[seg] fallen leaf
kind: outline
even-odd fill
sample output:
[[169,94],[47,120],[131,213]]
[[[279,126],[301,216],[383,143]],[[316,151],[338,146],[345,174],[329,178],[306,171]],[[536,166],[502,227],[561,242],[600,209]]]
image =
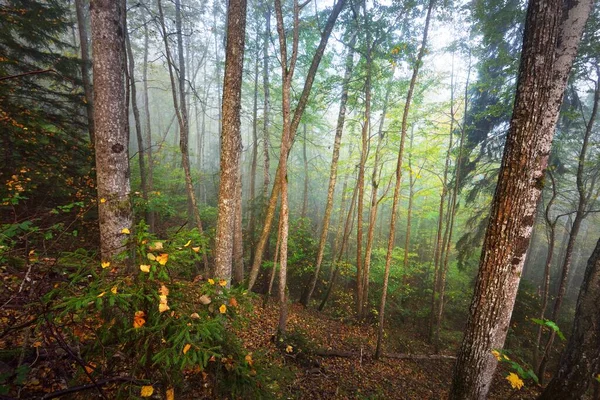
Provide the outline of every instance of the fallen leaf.
[[137,311],[134,315],[133,327],[137,329],[137,328],[141,328],[146,322],[145,318],[145,312],[143,311]]
[[509,382],[511,385],[513,389],[520,389],[522,388],[524,384],[517,374],[511,372],[506,378]]
[[204,305],[207,305],[211,303],[212,301],[210,297],[206,295],[202,295],[199,299],[199,302]]
[[225,304],[223,304],[219,307],[219,311],[221,314],[225,314],[227,310],[227,308]]
[[192,250],[197,253],[200,251],[200,247],[192,247]]
[[190,316],[190,318],[195,319],[200,319],[200,317],[198,313],[192,313]]
[[153,386],[142,386],[140,394],[141,397],[151,397],[154,391]]
[[106,202],[106,199],[105,198],[101,198],[100,201],[101,205],[102,204]]
[[254,362],[252,358],[252,353],[248,353],[245,357],[245,361],[247,362],[249,366],[252,366]]
[[162,313],[170,309],[170,307],[165,303],[160,303],[159,306],[159,312]]
[[188,344],[185,345],[183,349],[183,354],[185,354],[190,350],[191,346],[192,345],[188,343]]
[[184,247],[188,247],[191,243],[191,240],[189,240],[184,246]]
[[162,250],[163,248],[163,243],[161,242],[153,242],[149,247],[149,248],[151,251]]
[[118,290],[118,287],[117,286],[113,286],[111,289],[111,293],[113,294],[117,294]]
[[150,265],[140,265],[140,270],[143,272],[149,273],[150,271]]
[[130,234],[130,230],[127,228],[123,228],[121,231],[122,234],[128,234],[126,235]]
[[163,253],[156,257],[156,261],[158,261],[160,265],[164,265],[163,266],[167,263],[168,259],[168,254],[164,253]]
[[92,362],[89,362],[85,367],[85,369],[88,374],[92,374],[95,370],[96,366],[96,364]]
[[293,347],[291,345],[287,345],[286,350],[285,348],[286,353],[292,353],[293,351]]
[[104,269],[109,267],[110,266],[110,262],[109,261],[105,261],[101,263],[101,267]]
[[229,302],[230,306],[235,307],[239,306],[237,301],[233,296],[232,298],[230,298]]
[[148,259],[152,261],[156,260],[156,256],[152,253],[148,253],[147,256]]
[[158,292],[162,295],[167,296],[169,295],[169,290],[165,285],[161,285],[161,287]]
[[216,282],[212,279],[210,277],[207,281],[209,284],[214,285],[215,283]]
[[101,293],[97,296],[98,298],[103,297],[106,293],[107,292],[103,292]]
[[175,400],[174,388],[168,388],[166,392],[166,400]]
[[225,280],[220,280],[219,283],[220,286],[223,287],[227,286],[227,281]]

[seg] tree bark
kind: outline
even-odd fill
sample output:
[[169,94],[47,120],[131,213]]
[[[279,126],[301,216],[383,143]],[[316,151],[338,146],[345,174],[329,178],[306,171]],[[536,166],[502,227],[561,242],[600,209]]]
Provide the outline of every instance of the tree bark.
[[268,205],[268,190],[270,182],[270,152],[269,125],[269,111],[270,107],[269,102],[269,47],[270,21],[271,17],[270,12],[269,2],[265,0],[264,4],[265,8],[265,30],[263,36],[263,90],[264,94],[263,113],[263,201]]
[[[228,6],[228,21],[225,72],[223,87],[223,118],[221,147],[220,178],[218,205],[218,215],[215,242],[215,277],[225,279],[230,285],[233,258],[234,225],[236,217],[236,209],[238,190],[239,163],[242,146],[240,127],[241,94],[246,17],[246,0],[230,0]],[[241,189],[238,196],[241,197]]]
[[573,400],[582,398],[586,392],[600,366],[600,239],[588,262],[577,303],[573,329],[559,365],[558,372],[538,398],[540,400]]
[[96,136],[95,141],[95,153],[98,197],[99,201],[99,219],[102,261],[116,261],[115,256],[126,250],[128,235],[123,233],[123,229],[132,230],[132,211],[130,199],[130,174],[128,150],[128,126],[127,122],[124,79],[125,65],[123,29],[123,20],[125,11],[122,1],[92,0],[90,5],[93,60],[93,81],[95,93],[94,119]]
[[[144,44],[143,67],[142,75],[144,94],[145,121],[146,137],[145,143],[147,143],[147,175],[146,184],[148,192],[153,191],[153,162],[152,139],[151,123],[149,103],[148,76],[148,63],[149,41],[149,36],[147,23],[144,23]],[[151,233],[155,232],[155,214],[153,210],[149,208],[148,213],[148,217],[147,221],[149,226],[149,230]],[[148,204],[147,207],[151,207]]]
[[[535,217],[535,213],[543,185],[543,180],[561,102],[571,67],[591,5],[591,1],[582,1],[567,8],[563,19],[563,2],[559,0],[546,1],[531,0],[528,6],[516,98],[490,218],[484,242],[476,285],[464,336],[455,366],[452,386],[449,399],[481,399],[486,398],[498,360],[490,353],[494,349],[502,349],[506,337]],[[574,11],[581,8],[581,12]]]
[[400,139],[400,144],[398,152],[395,174],[396,178],[395,182],[390,222],[390,233],[388,239],[384,273],[384,279],[382,291],[382,296],[379,309],[379,323],[375,358],[379,359],[382,353],[382,343],[384,331],[385,311],[391,262],[395,240],[396,221],[398,212],[397,210],[399,199],[402,176],[402,167],[405,141],[407,133],[408,121],[408,116],[410,109],[415,86],[426,49],[430,23],[434,7],[435,0],[430,0],[428,6],[427,12],[421,45],[413,70],[407,94],[402,117]]

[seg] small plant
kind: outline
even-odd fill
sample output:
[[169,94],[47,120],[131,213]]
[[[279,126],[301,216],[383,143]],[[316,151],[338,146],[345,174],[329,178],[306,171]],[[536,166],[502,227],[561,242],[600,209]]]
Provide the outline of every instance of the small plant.
[[507,356],[507,352],[504,350],[492,350],[492,354],[499,362],[507,365],[510,370],[515,371],[509,373],[506,377],[512,388],[519,390],[524,386],[524,381],[532,379],[535,383],[539,383],[538,377],[530,367],[526,369],[522,367],[521,363],[513,360]]

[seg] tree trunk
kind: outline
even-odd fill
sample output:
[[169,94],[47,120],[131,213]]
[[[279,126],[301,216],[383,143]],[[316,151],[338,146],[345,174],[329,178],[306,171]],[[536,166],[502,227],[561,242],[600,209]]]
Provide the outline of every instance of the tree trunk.
[[600,365],[600,239],[588,262],[577,303],[573,329],[559,365],[558,372],[538,398],[540,400],[573,400],[583,398]]
[[334,198],[340,147],[344,128],[349,89],[349,81],[351,77],[353,68],[354,48],[356,41],[356,35],[352,35],[348,49],[345,62],[345,70],[337,122],[330,169],[329,182],[321,233],[315,266],[312,276],[301,302],[304,306],[308,306],[316,285],[325,250]]
[[[550,212],[553,204],[558,194],[553,174],[549,169],[546,173],[552,184],[552,196],[547,204],[545,208],[544,216],[547,230],[548,243],[548,247],[544,270],[544,283],[542,295],[542,304],[540,310],[539,319],[544,319],[548,304],[550,288],[550,275],[552,262],[554,253],[556,232],[556,225],[559,218],[551,219]],[[542,338],[543,327],[541,324],[538,328],[536,342],[534,347],[533,364],[538,374],[538,378],[543,380],[543,377],[539,375],[539,351]]]
[[[314,54],[307,74],[302,93],[299,99],[291,122],[289,143],[291,144],[287,150],[286,158],[288,156],[299,124],[307,103],[318,67],[322,58],[328,40],[336,20],[344,5],[346,0],[338,0],[329,16],[325,26],[321,34],[321,39],[317,48]],[[281,165],[278,165],[274,184],[271,193],[265,214],[265,221],[261,235],[256,247],[256,253],[252,265],[249,278],[248,289],[251,290],[255,283],[257,277],[275,213],[275,209],[281,188],[281,182],[279,178],[281,175]]]
[[[578,161],[578,167],[576,177],[576,183],[578,194],[578,204],[572,227],[570,231],[563,263],[559,287],[551,316],[551,320],[556,322],[558,320],[559,312],[566,293],[566,289],[576,241],[582,223],[587,214],[587,207],[593,192],[593,184],[587,187],[584,181],[584,174],[586,163],[586,158],[590,137],[592,133],[600,99],[600,70],[598,70],[598,81],[595,86],[593,107],[590,118],[587,122],[582,145]],[[555,330],[551,332],[545,347],[544,352],[539,369],[540,379],[543,379],[546,367],[556,334]]]
[[[351,201],[347,215],[342,238],[342,242],[338,254],[333,253],[333,264],[334,270],[325,294],[322,301],[319,306],[319,311],[323,310],[325,305],[329,298],[337,277],[340,263],[348,243],[349,237],[353,227],[354,207],[355,207],[358,190],[358,185],[355,185],[354,187]],[[343,213],[343,209],[341,209],[339,213]]]
[[[172,90],[172,96],[175,112],[177,117],[180,134],[180,148],[182,156],[182,164],[184,171],[187,196],[196,226],[200,234],[203,234],[203,228],[197,204],[194,187],[191,175],[191,171],[189,159],[188,140],[189,129],[187,117],[187,110],[185,104],[185,69],[182,57],[181,23],[180,6],[179,0],[176,0],[176,19],[179,19],[178,28],[178,46],[180,46],[180,72],[179,76],[180,104],[177,98],[177,87],[173,70],[174,66],[174,62],[171,56],[167,33],[164,21],[164,15],[161,0],[158,0],[159,22],[164,43],[168,67]],[[208,271],[208,266],[207,249],[202,249],[202,254],[205,271]]]
[[121,1],[92,0],[90,5],[91,13],[91,28],[93,48],[93,77],[95,106],[94,111],[95,133],[95,154],[99,208],[99,221],[101,252],[102,260],[117,263],[115,256],[126,250],[128,235],[122,231],[132,229],[132,211],[130,199],[130,175],[128,145],[128,129],[126,109],[124,80],[125,64],[123,31],[124,5]]
[[[252,120],[252,150],[251,159],[249,201],[249,213],[248,234],[250,249],[250,259],[253,259],[254,249],[254,238],[256,214],[256,173],[258,161],[258,91],[259,55],[259,51],[257,47],[256,57],[254,67],[254,84]],[[257,30],[256,44],[259,40],[258,31]]]
[[409,252],[411,236],[412,222],[412,212],[414,197],[414,186],[416,182],[416,179],[412,164],[412,157],[414,134],[414,128],[412,128],[410,137],[408,157],[407,162],[408,162],[409,180],[409,195],[407,211],[406,233],[405,240],[403,265],[402,284],[406,284],[405,277],[407,275],[409,263]]
[[[265,0],[264,4],[265,8],[265,30],[263,36],[263,90],[264,94],[263,113],[263,201],[268,205],[268,190],[270,182],[270,161],[269,116],[269,50],[270,20],[271,19],[269,2]],[[254,245],[253,247],[253,255],[254,253]]]
[[131,98],[130,100],[134,118],[134,123],[138,147],[138,160],[140,171],[142,197],[144,201],[145,213],[145,222],[149,224],[149,215],[147,210],[148,206],[148,202],[147,175],[145,163],[145,151],[144,142],[142,134],[141,121],[139,110],[137,103],[137,94],[134,70],[134,57],[132,52],[131,43],[127,26],[125,26],[124,32],[128,61],[127,65],[130,84]]
[[407,94],[401,122],[400,144],[398,152],[395,174],[396,177],[392,205],[390,224],[390,233],[388,239],[384,273],[384,279],[382,291],[382,296],[379,309],[379,323],[375,359],[379,359],[382,353],[382,343],[384,331],[384,319],[389,279],[389,275],[393,250],[395,242],[395,234],[398,205],[402,178],[402,167],[404,148],[408,124],[408,116],[410,109],[415,86],[426,49],[430,23],[435,1],[436,0],[430,0],[428,6],[427,12],[421,45],[413,70]]
[[243,241],[243,224],[242,201],[242,179],[241,170],[239,167],[236,185],[235,204],[235,217],[234,226],[233,249],[233,278],[236,284],[241,284],[244,279]]
[[[143,68],[142,77],[143,81],[144,97],[145,118],[146,138],[145,142],[148,145],[146,154],[147,156],[147,180],[146,185],[149,192],[153,190],[153,160],[151,123],[150,114],[149,101],[148,78],[147,74],[148,70],[148,62],[149,36],[147,22],[144,25],[144,45]],[[149,230],[151,233],[155,232],[155,214],[153,210],[149,208],[148,213],[148,217],[147,221],[149,226]]]
[[563,2],[559,0],[531,0],[528,7],[515,103],[489,222],[484,242],[476,285],[464,336],[455,367],[452,387],[449,395],[449,399],[481,399],[486,397],[497,365],[497,359],[490,353],[494,349],[502,349],[506,337],[535,217],[535,213],[543,185],[543,180],[560,106],[570,70],[591,4],[591,0],[578,2],[575,6],[582,12],[575,12],[575,8],[566,9],[566,18],[562,18]]
[[83,0],[75,0],[75,3],[81,55],[82,82],[83,84],[86,108],[87,115],[88,129],[91,145],[94,146],[95,141],[94,108],[93,89],[90,80],[90,68],[91,64],[89,54],[89,35],[87,25]]
[[[241,189],[238,197],[239,164],[242,145],[240,126],[241,90],[243,74],[243,63],[246,17],[246,0],[230,0],[228,6],[228,22],[226,53],[225,74],[223,86],[223,117],[220,170],[220,177],[217,226],[215,240],[215,276],[225,280],[230,283],[232,270],[235,221],[237,212],[236,207],[239,201],[241,206]],[[241,188],[241,178],[239,184]]]
[[308,205],[308,185],[309,181],[308,174],[307,144],[307,132],[306,123],[303,126],[303,156],[304,176],[303,199],[301,213],[301,218],[305,218],[306,216]]

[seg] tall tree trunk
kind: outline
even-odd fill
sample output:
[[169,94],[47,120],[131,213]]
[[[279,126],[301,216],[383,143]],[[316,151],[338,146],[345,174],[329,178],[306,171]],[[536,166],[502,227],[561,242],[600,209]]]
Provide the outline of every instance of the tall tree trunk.
[[378,134],[378,139],[376,148],[372,174],[371,179],[371,196],[369,216],[369,225],[367,233],[365,249],[364,263],[362,280],[363,284],[363,292],[362,296],[363,302],[362,314],[359,318],[365,318],[368,311],[369,276],[370,272],[371,260],[374,238],[374,232],[377,221],[378,207],[381,200],[378,200],[378,188],[380,179],[381,171],[379,166],[383,141],[385,136],[384,127],[390,92],[394,77],[395,68],[393,66],[385,94]]
[[128,61],[127,65],[130,84],[131,100],[130,98],[134,119],[134,123],[138,147],[138,160],[140,171],[142,197],[145,204],[145,223],[149,223],[148,203],[147,174],[145,163],[145,150],[139,110],[137,103],[137,94],[134,70],[135,70],[134,57],[132,52],[131,43],[127,26],[125,26],[124,32]]
[[412,127],[409,142],[409,149],[407,163],[408,163],[409,179],[409,194],[407,212],[406,232],[404,250],[402,284],[405,285],[405,277],[408,273],[409,259],[409,253],[411,236],[413,203],[414,199],[414,188],[416,181],[416,179],[412,164],[412,156],[414,136],[414,129]]
[[[268,190],[270,182],[270,161],[269,116],[269,50],[270,20],[271,19],[269,2],[265,0],[264,4],[265,8],[265,30],[263,36],[263,91],[264,95],[263,112],[263,201],[268,205]],[[254,253],[254,245],[253,247],[253,255]]]
[[116,256],[126,250],[128,239],[125,229],[130,231],[132,227],[132,211],[130,197],[130,174],[128,148],[128,129],[126,109],[124,78],[125,69],[124,42],[124,4],[120,1],[92,0],[90,5],[93,60],[93,77],[95,106],[94,111],[95,133],[95,154],[99,208],[99,221],[101,254],[102,260],[117,263]]
[[[358,185],[355,185],[353,191],[352,197],[345,222],[341,245],[338,254],[333,253],[333,261],[334,271],[322,301],[319,307],[319,311],[323,310],[325,305],[329,298],[335,283],[338,274],[340,263],[346,249],[353,226],[354,210],[356,202],[358,190]],[[339,212],[342,213],[343,209]]]
[[[259,143],[258,138],[258,84],[259,64],[260,60],[258,47],[257,45],[256,57],[254,67],[254,84],[252,120],[252,150],[251,159],[249,199],[249,214],[248,233],[250,249],[250,259],[253,259],[254,250],[256,210],[257,203],[255,205],[256,195],[256,173],[258,161],[258,147]],[[257,30],[256,44],[259,42],[259,31]]]
[[[238,201],[241,208],[241,182],[239,165],[242,143],[240,127],[241,90],[243,74],[243,63],[246,17],[246,0],[230,0],[228,6],[227,36],[225,74],[223,86],[223,124],[220,169],[220,177],[217,226],[215,240],[215,276],[226,280],[229,285],[231,278],[233,257],[234,233]],[[238,222],[241,227],[241,217]]]
[[361,151],[359,164],[358,177],[357,231],[356,244],[356,315],[358,319],[362,319],[363,315],[364,299],[363,300],[364,290],[363,255],[362,251],[363,237],[363,220],[365,180],[365,171],[369,148],[371,101],[372,47],[368,18],[366,7],[366,2],[363,2],[364,22],[366,33],[365,71],[364,97],[364,113],[361,134]]
[[[444,304],[445,290],[448,267],[448,259],[449,249],[445,248],[451,241],[451,236],[450,232],[452,228],[450,222],[453,216],[452,204],[455,203],[456,196],[454,192],[448,200],[447,215],[447,221],[444,236],[444,242],[441,251],[439,274],[438,286],[437,290],[438,294],[437,306],[434,311],[432,307],[432,315],[435,315],[434,319],[433,340],[435,354],[439,353],[440,347],[440,332],[441,328]],[[442,201],[448,191],[448,175],[452,149],[453,145],[454,125],[455,110],[454,103],[454,57],[452,63],[451,83],[450,114],[449,141],[446,155],[446,159],[444,173],[442,195]],[[440,218],[443,216],[440,213]]]
[[83,84],[86,108],[87,115],[88,129],[91,145],[94,146],[95,138],[94,115],[94,108],[93,89],[90,80],[90,67],[91,65],[89,53],[89,35],[87,25],[83,0],[75,0],[75,3],[81,55],[82,82]]
[[563,4],[561,0],[531,0],[528,7],[515,103],[489,222],[484,242],[476,285],[464,336],[455,366],[452,386],[449,399],[480,399],[486,397],[498,362],[491,353],[492,349],[502,349],[506,337],[535,217],[535,213],[542,188],[553,136],[564,91],[585,23],[591,8],[591,0],[569,3],[562,18]]
[[[582,145],[578,161],[578,167],[576,175],[576,183],[578,194],[578,204],[567,244],[566,251],[563,263],[559,287],[550,320],[557,321],[562,304],[566,293],[566,289],[576,241],[582,223],[587,214],[587,207],[593,192],[593,187],[586,187],[584,180],[584,173],[586,165],[586,159],[590,137],[592,133],[600,99],[600,71],[597,66],[598,74],[598,81],[595,86],[593,108],[589,119],[586,124]],[[556,334],[555,330],[551,332],[545,347],[543,356],[539,368],[540,378],[542,380]]]
[[309,181],[308,174],[307,144],[307,132],[306,123],[303,126],[303,156],[304,176],[303,199],[301,213],[301,218],[305,218],[306,216],[308,205],[308,185]]
[[[219,33],[221,30],[217,28],[217,16],[218,10],[216,5],[219,0],[213,0],[213,29],[214,37],[215,59],[215,78],[217,89],[217,108],[218,112],[217,119],[217,124],[218,128],[217,132],[217,136],[219,140],[219,151],[221,151],[222,141],[222,125],[223,121],[222,108],[222,88],[221,83],[223,79],[220,62],[219,53]],[[225,38],[228,32],[224,32]]]
[[[289,147],[287,150],[286,158],[288,157],[299,123],[304,112],[317,70],[321,60],[330,35],[336,20],[344,5],[346,0],[337,0],[322,32],[319,44],[314,54],[307,74],[302,93],[299,99],[291,121]],[[248,289],[251,290],[255,283],[257,278],[263,255],[270,231],[275,212],[275,209],[281,188],[281,184],[280,177],[283,177],[281,173],[281,165],[278,165],[274,184],[271,193],[265,214],[265,221],[262,232],[256,247],[256,253],[252,265],[249,278]]]
[[[175,81],[174,66],[174,62],[171,55],[167,32],[165,26],[163,9],[161,0],[158,0],[159,22],[164,43],[168,67],[172,90],[172,96],[175,112],[177,117],[180,134],[180,148],[182,156],[182,165],[184,170],[187,196],[193,215],[196,226],[200,234],[203,234],[203,229],[194,189],[189,159],[188,140],[189,129],[187,117],[187,110],[185,104],[185,67],[182,58],[183,53],[181,35],[180,5],[179,0],[176,0],[176,17],[178,44],[180,48],[179,82],[180,100],[177,99],[177,86]],[[203,262],[205,271],[208,271],[208,264],[207,249],[202,249]],[[178,24],[177,19],[180,19]]]
[[430,0],[428,6],[427,12],[421,45],[413,70],[407,94],[402,117],[400,144],[398,152],[395,174],[396,178],[395,182],[390,222],[390,233],[388,239],[384,273],[384,279],[382,291],[382,296],[379,309],[379,323],[375,358],[380,359],[382,351],[382,343],[384,331],[384,319],[389,279],[389,275],[393,250],[395,243],[395,234],[398,205],[402,178],[402,168],[404,148],[408,124],[408,116],[410,109],[415,86],[426,49],[431,17],[434,8],[435,0]]
[[[144,44],[143,67],[142,75],[144,94],[145,121],[146,137],[147,149],[146,153],[147,159],[147,171],[146,185],[148,192],[153,191],[153,160],[152,137],[150,113],[149,101],[148,78],[148,63],[149,41],[149,35],[147,23],[144,23]],[[151,233],[155,232],[155,214],[152,209],[148,209],[147,216],[147,220],[149,227]]]
[[[556,234],[556,225],[558,221],[558,218],[551,219],[550,212],[553,204],[558,194],[555,181],[552,173],[549,169],[545,174],[550,178],[552,185],[552,195],[545,208],[544,217],[547,229],[548,247],[544,270],[544,282],[542,294],[542,304],[540,310],[539,319],[544,319],[548,304],[550,288],[550,275],[552,262],[554,253]],[[542,337],[543,326],[541,324],[538,328],[536,342],[534,347],[533,362],[534,367],[539,374],[539,354]],[[538,375],[539,378],[544,379],[539,375]]]
[[308,306],[316,285],[325,250],[334,198],[340,147],[344,128],[349,89],[349,81],[351,77],[353,68],[354,48],[356,41],[356,35],[353,34],[349,44],[345,62],[345,70],[340,101],[340,105],[337,122],[330,169],[329,182],[321,233],[315,266],[312,276],[301,300],[301,302],[304,306]]
[[566,348],[562,356],[557,373],[539,397],[538,400],[573,400],[583,398],[600,365],[600,239],[588,262],[577,303],[573,328]]
[[236,284],[240,284],[244,281],[243,240],[243,235],[242,190],[242,179],[241,170],[239,167],[236,185],[235,204],[235,213],[233,247],[233,278]]

